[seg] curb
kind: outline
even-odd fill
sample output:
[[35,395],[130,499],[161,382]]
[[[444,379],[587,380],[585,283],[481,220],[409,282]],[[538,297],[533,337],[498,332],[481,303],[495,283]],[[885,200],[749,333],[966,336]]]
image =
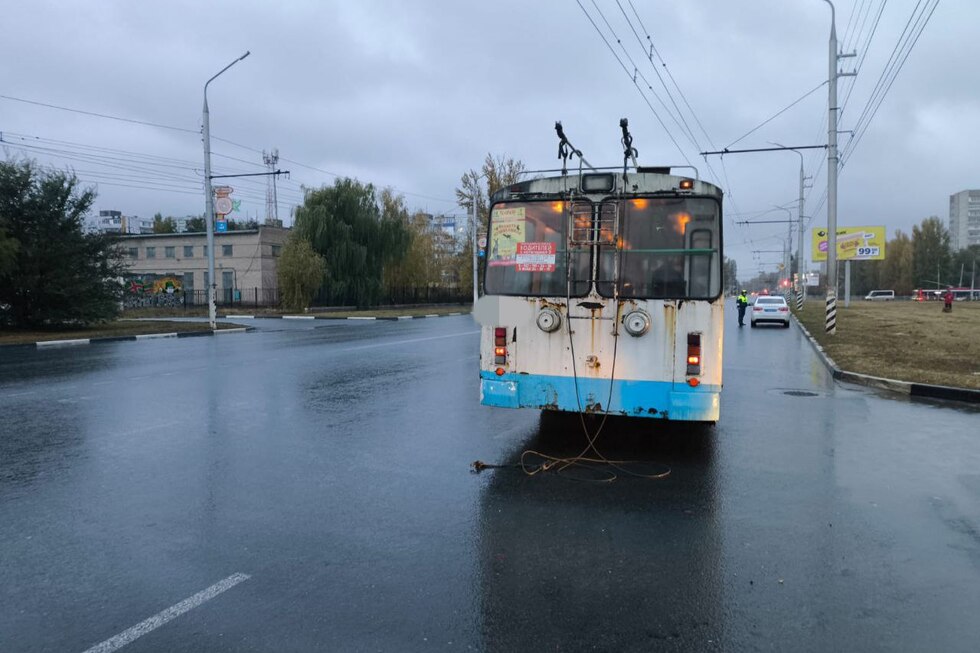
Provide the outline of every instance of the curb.
[[117,336],[94,338],[59,340],[39,341],[32,343],[0,344],[0,350],[29,349],[48,349],[70,347],[94,344],[100,344],[129,341],[131,342],[149,340],[169,338],[185,338],[215,336],[230,333],[242,333],[255,330],[255,327],[242,327],[238,328],[183,332],[175,332],[152,334],[141,334],[126,336]]
[[217,315],[216,317],[220,319],[273,319],[296,320],[333,320],[372,321],[376,320],[385,321],[396,321],[405,320],[457,316],[469,314],[469,312],[462,311],[443,314],[410,315],[400,316],[340,316],[318,315],[265,315],[233,314]]
[[980,403],[980,390],[909,382],[879,377],[842,370],[830,357],[794,313],[792,316],[797,325],[807,338],[824,364],[830,371],[833,379],[910,396],[958,401],[968,403]]

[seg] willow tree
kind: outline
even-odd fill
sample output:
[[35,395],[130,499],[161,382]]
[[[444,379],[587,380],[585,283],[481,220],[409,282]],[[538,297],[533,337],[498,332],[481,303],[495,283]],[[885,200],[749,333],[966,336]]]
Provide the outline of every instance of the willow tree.
[[294,232],[290,236],[282,250],[278,263],[277,273],[284,306],[291,310],[304,310],[309,307],[322,282],[326,266],[323,257],[315,252],[308,241]]
[[409,237],[404,224],[396,217],[383,215],[374,186],[348,178],[337,179],[333,186],[306,190],[303,206],[297,208],[294,228],[297,234],[309,242],[314,250],[324,258],[326,265],[322,287],[326,302],[367,306],[376,304],[383,294],[383,273],[386,265],[400,261],[408,247]]

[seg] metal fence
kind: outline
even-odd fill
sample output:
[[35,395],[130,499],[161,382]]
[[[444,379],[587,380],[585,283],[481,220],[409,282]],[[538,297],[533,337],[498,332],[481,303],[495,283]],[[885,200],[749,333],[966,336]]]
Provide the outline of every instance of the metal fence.
[[[393,289],[386,289],[376,301],[367,303],[346,294],[331,294],[322,290],[314,297],[313,307],[354,306],[362,307],[377,306],[469,303],[473,299],[468,291],[452,287],[405,287]],[[206,307],[208,303],[207,289],[194,290],[180,290],[170,293],[127,293],[123,301],[123,309],[134,310],[155,308],[186,309]],[[283,297],[278,289],[247,288],[217,289],[216,303],[219,307],[264,308],[280,307]]]

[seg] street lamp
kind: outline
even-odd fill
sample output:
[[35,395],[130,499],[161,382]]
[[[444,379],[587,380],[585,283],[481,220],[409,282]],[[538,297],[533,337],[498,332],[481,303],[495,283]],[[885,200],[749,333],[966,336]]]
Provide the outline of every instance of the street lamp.
[[[799,293],[806,287],[804,278],[805,270],[803,263],[804,259],[804,248],[803,238],[804,230],[803,226],[804,208],[804,197],[805,183],[803,155],[799,150],[788,148],[791,151],[800,156],[799,188],[798,211],[798,246],[797,255],[798,275],[800,283]],[[771,143],[780,147],[786,147],[778,143]]]
[[472,268],[473,284],[473,306],[475,311],[476,304],[478,300],[478,215],[477,210],[478,182],[486,176],[486,172],[472,177],[473,181],[473,191],[471,203],[472,224],[473,234],[472,238],[473,252]]
[[246,51],[243,55],[233,61],[208,80],[204,86],[203,123],[204,156],[205,170],[206,220],[206,237],[208,257],[208,291],[209,323],[212,330],[216,329],[216,289],[214,257],[214,208],[213,193],[211,183],[211,156],[209,122],[209,112],[207,100],[207,89],[209,84],[235,64],[248,56],[250,52]]

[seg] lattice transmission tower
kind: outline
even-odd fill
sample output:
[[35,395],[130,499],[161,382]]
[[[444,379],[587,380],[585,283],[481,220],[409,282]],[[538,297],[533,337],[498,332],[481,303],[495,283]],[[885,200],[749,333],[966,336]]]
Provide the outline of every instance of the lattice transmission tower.
[[[267,224],[271,224],[278,225],[278,207],[276,183],[276,174],[269,174],[267,183],[266,200],[266,216],[265,220]],[[279,160],[279,153],[277,147],[269,153],[263,151],[263,162],[267,166],[270,173],[275,173],[277,164]]]

